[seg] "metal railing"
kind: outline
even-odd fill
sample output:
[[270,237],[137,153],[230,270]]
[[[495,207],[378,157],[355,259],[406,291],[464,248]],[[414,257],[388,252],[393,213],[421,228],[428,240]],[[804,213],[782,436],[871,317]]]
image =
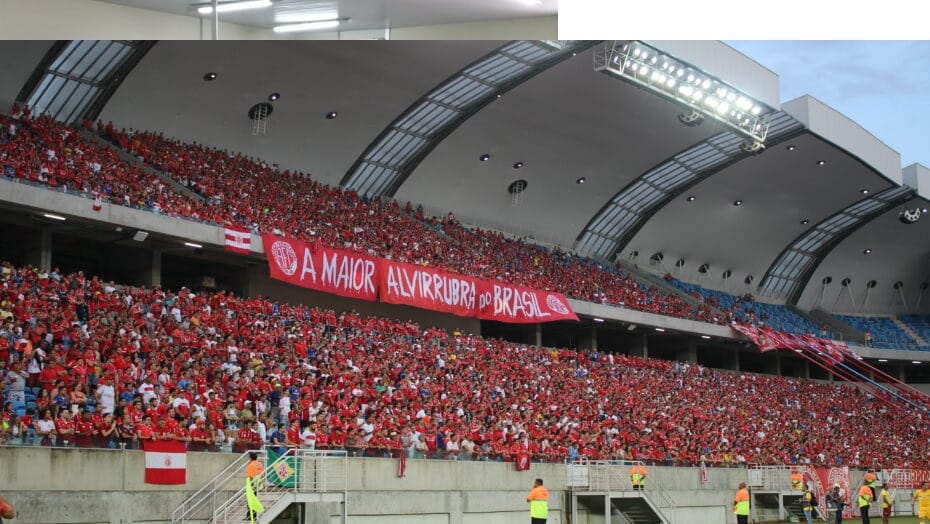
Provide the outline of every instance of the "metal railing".
[[[583,459],[569,466],[569,477],[567,485],[574,491],[613,492],[635,492],[629,474],[629,469],[634,466],[645,466],[644,462],[640,461],[614,460],[593,460]],[[643,491],[639,491],[651,504],[662,520],[667,523],[672,522],[667,513],[676,507],[672,498],[658,480],[652,477],[648,477]]]
[[[216,475],[205,485],[188,497],[172,513],[172,524],[182,524],[194,520],[206,520],[216,513],[218,502],[222,504],[225,500],[221,498],[243,488],[244,469],[249,461],[249,453],[244,453]],[[255,450],[262,462],[266,461],[267,455],[264,450]]]
[[[272,463],[267,465],[257,481],[253,485],[256,495],[266,510],[291,493],[341,493],[344,501],[347,493],[347,455],[343,452],[294,449],[276,458]],[[244,484],[244,467],[248,460],[247,452],[222,472],[203,488],[189,498],[174,513],[172,523],[181,524],[194,520],[226,524],[250,522],[249,512]],[[260,458],[263,462],[267,455],[262,450]],[[207,515],[206,508],[211,509]]]

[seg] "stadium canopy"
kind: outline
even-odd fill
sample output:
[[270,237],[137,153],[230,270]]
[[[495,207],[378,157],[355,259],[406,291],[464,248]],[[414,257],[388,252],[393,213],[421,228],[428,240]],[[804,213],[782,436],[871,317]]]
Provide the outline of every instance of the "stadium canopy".
[[[752,153],[739,148],[742,138],[715,119],[690,128],[678,120],[683,107],[639,87],[594,71],[596,43],[468,41],[396,42],[263,41],[206,43],[162,41],[143,54],[100,108],[100,117],[119,126],[162,131],[168,135],[253,155],[287,168],[309,172],[319,180],[419,204],[435,214],[453,212],[462,222],[500,230],[674,276],[713,288],[766,296],[774,300],[853,311],[864,307],[861,296],[868,280],[876,280],[868,310],[895,309],[899,294],[892,286],[900,280],[907,299],[913,306],[928,275],[926,245],[930,217],[908,226],[896,219],[903,206],[924,208],[930,175],[920,166],[911,166],[912,176],[903,175],[899,155],[846,117],[809,96],[780,104],[777,75],[720,42],[649,42],[759,98],[773,110],[765,151]],[[23,89],[37,76],[55,74],[47,59],[50,49],[78,44],[47,42],[3,42],[0,64],[8,73],[0,81],[0,103],[35,95],[35,89]],[[396,165],[381,162],[388,177],[365,185],[363,169],[391,133],[425,144]],[[266,101],[271,93],[280,93],[265,136],[252,136],[247,114],[252,105]],[[470,98],[443,97],[454,85],[472,85]],[[527,185],[517,198],[508,188],[520,179]],[[831,276],[833,283],[821,290],[823,276]],[[649,260],[662,252],[663,263]],[[848,277],[848,289],[838,283]]]

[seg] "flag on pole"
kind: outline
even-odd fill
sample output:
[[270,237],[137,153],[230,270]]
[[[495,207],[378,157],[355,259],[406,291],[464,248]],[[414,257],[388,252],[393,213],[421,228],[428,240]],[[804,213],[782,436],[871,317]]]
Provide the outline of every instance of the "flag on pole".
[[700,468],[701,484],[706,486],[709,482],[708,474],[705,461],[702,460],[700,464]]
[[404,449],[401,449],[399,453],[398,470],[397,477],[405,477],[406,465],[406,454]]
[[255,492],[252,485],[251,479],[247,477],[245,490],[248,510],[248,515],[250,522],[254,524],[256,517],[265,511],[265,510]]
[[145,483],[158,484],[186,484],[186,448],[183,441],[163,441],[144,441],[145,461]]
[[97,196],[94,201],[94,203],[92,207],[93,211],[97,212],[101,211],[103,202],[101,197]]
[[250,245],[251,235],[249,231],[232,227],[224,227],[225,237],[225,249],[239,253],[248,254],[250,251]]

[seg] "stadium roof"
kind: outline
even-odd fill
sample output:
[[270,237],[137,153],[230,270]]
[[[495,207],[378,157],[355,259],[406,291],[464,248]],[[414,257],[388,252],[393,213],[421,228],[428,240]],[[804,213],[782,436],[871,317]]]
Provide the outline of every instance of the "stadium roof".
[[[490,57],[560,48],[567,43],[538,42],[525,46],[493,41],[367,42],[162,42],[155,44],[122,79],[99,115],[121,126],[162,131],[171,136],[238,151],[310,173],[328,184],[350,183],[352,171],[391,129],[456,78],[469,77],[495,95],[462,109],[441,99],[432,110],[448,115],[413,133],[429,143],[408,171],[374,193],[425,204],[428,210],[453,212],[462,220],[632,263],[715,288],[759,294],[758,285],[784,278],[766,287],[774,300],[799,299],[802,307],[822,306],[847,311],[863,310],[865,283],[873,279],[867,311],[896,310],[901,299],[891,285],[901,280],[906,299],[912,307],[927,276],[929,218],[908,226],[896,220],[902,206],[926,208],[927,201],[904,189],[875,204],[854,205],[903,184],[899,155],[847,118],[809,96],[780,104],[777,75],[719,42],[652,43],[754,95],[775,111],[767,149],[758,155],[741,151],[732,131],[713,119],[691,128],[678,123],[681,107],[635,86],[593,71],[594,43],[569,43],[571,52],[514,66],[500,84],[475,74],[474,65]],[[42,67],[52,42],[0,42],[0,104],[10,102]],[[247,111],[274,91],[280,93],[265,137],[252,137]],[[930,175],[920,167],[911,167],[910,185],[928,192]],[[815,249],[803,241],[811,230],[829,231]],[[507,189],[517,179],[528,184],[517,199]],[[802,267],[786,255],[796,252],[812,256]],[[821,300],[821,279],[828,275],[834,279]],[[650,265],[653,253],[663,253],[663,264]],[[202,80],[208,71],[218,74],[213,83]],[[838,283],[848,276],[852,282],[848,291]],[[712,268],[704,275],[696,270],[704,263]],[[721,276],[726,269],[733,273],[727,282]]]

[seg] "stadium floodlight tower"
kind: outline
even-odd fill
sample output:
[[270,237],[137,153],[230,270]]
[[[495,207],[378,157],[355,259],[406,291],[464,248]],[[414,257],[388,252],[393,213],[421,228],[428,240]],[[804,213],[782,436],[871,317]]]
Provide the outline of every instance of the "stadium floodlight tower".
[[706,117],[714,118],[747,138],[741,146],[748,153],[759,153],[763,150],[770,123],[770,117],[774,109],[755,99],[743,91],[708,73],[686,62],[641,41],[608,41],[594,51],[594,70],[631,83],[636,86],[682,106],[685,110],[678,115],[681,123],[691,126],[699,125]]

